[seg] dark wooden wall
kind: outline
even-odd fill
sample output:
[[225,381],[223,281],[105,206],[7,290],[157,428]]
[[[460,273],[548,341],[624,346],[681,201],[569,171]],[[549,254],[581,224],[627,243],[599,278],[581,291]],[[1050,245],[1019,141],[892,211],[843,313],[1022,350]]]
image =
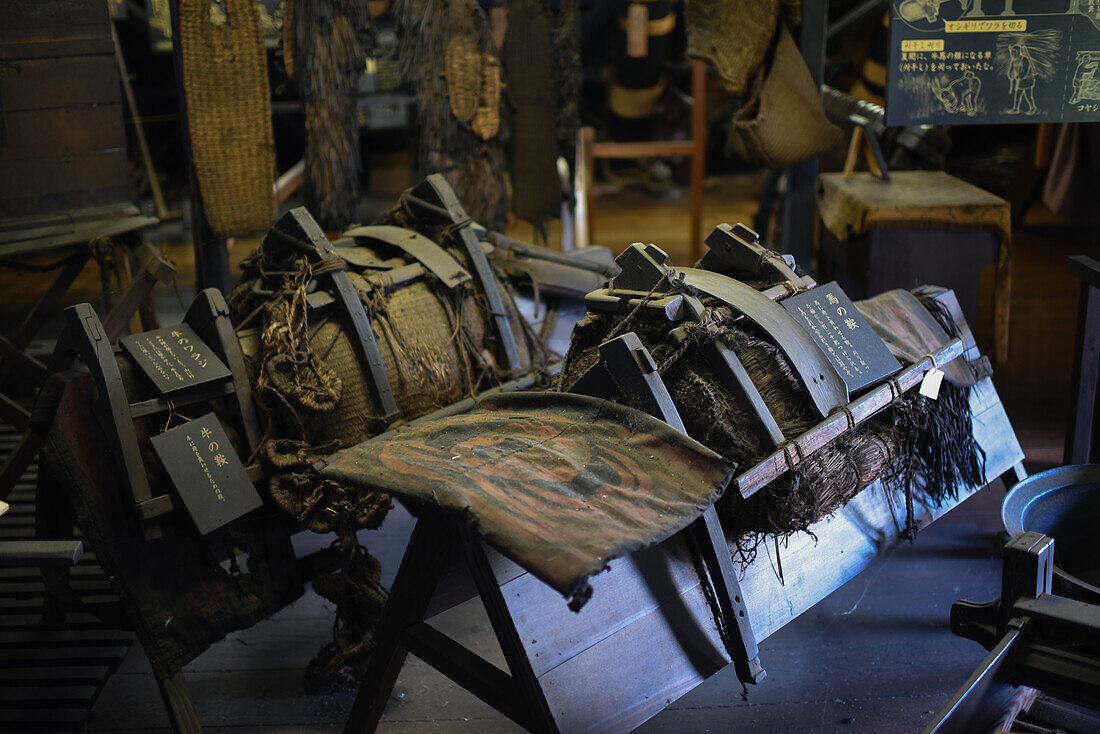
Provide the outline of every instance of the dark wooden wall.
[[0,159],[0,218],[33,217],[71,209],[103,206],[131,200],[118,72],[107,3],[57,0],[0,0]]

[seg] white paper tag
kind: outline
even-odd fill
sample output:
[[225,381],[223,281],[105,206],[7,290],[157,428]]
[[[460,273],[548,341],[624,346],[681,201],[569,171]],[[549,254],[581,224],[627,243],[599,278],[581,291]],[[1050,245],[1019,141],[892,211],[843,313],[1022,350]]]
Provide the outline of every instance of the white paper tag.
[[919,390],[920,394],[933,400],[937,399],[942,381],[945,373],[939,369],[934,367],[928,371],[923,379]]

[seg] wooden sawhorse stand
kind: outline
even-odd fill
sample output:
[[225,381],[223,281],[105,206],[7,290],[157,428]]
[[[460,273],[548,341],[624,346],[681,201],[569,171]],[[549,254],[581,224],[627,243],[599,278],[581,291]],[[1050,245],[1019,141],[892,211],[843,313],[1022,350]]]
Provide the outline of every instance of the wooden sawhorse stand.
[[[408,653],[412,653],[515,722],[534,732],[553,733],[576,726],[575,717],[584,715],[583,707],[569,707],[568,688],[559,685],[561,669],[578,660],[586,668],[585,653],[617,635],[615,616],[628,625],[635,613],[630,607],[646,596],[644,592],[603,597],[582,624],[584,632],[547,646],[543,632],[531,633],[530,620],[541,615],[554,627],[553,615],[566,614],[560,595],[496,553],[491,556],[466,523],[425,509],[417,522],[388,598],[374,651],[344,732],[371,732],[376,728]],[[707,597],[694,611],[685,603],[667,558],[647,557],[647,549],[633,555],[638,573],[630,580],[640,590],[648,590],[656,607],[645,612],[663,619],[669,650],[658,649],[655,660],[661,661],[662,653],[687,655],[686,666],[707,676],[732,661],[743,684],[763,680],[756,642],[737,577],[715,509],[711,505],[691,525],[656,548],[676,547],[687,562],[680,565],[680,578],[695,572],[699,582],[692,590]],[[601,346],[601,361],[573,387],[578,392],[607,397],[627,387],[626,401],[687,433],[671,397],[637,336],[630,332]],[[486,610],[510,672],[506,673],[430,625],[427,619],[472,597],[470,579]],[[669,669],[658,665],[651,680],[639,680],[635,706],[624,706],[625,716],[641,720],[608,722],[613,729],[631,728],[655,713],[648,699],[663,699]],[[503,590],[511,583],[523,584],[527,593],[514,593],[523,609],[510,605]],[[468,577],[447,572],[451,557],[464,559]],[[592,686],[591,676],[568,676],[574,686]],[[535,648],[541,637],[547,654],[541,655]],[[526,633],[521,636],[516,619],[523,620]],[[446,574],[451,584],[440,584]],[[547,686],[556,694],[548,699]]]

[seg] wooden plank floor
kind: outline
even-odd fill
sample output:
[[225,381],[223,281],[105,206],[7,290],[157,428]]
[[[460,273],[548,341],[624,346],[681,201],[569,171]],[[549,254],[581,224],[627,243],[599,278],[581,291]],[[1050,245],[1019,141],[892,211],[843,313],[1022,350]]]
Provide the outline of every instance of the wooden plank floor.
[[[44,588],[38,568],[0,568],[0,731],[24,732],[37,731],[78,731],[109,676],[121,663],[133,641],[132,633],[113,630],[88,614],[71,614],[62,623],[48,624],[44,621]],[[11,509],[0,518],[0,539],[7,540],[34,537],[36,462],[28,468],[8,499]],[[93,554],[88,551],[72,571],[72,589],[89,601],[111,600],[115,597]],[[8,425],[0,428],[0,461],[11,453],[20,437]]]

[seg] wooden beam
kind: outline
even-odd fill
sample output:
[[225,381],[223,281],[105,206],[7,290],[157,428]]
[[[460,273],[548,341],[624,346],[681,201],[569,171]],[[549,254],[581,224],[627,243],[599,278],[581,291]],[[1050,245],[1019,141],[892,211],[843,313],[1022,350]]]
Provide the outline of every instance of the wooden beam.
[[589,148],[592,158],[623,159],[665,157],[677,156],[688,157],[693,155],[694,149],[693,141],[653,141],[631,142],[592,142]]
[[12,540],[10,541],[0,541],[0,567],[64,567],[76,565],[83,552],[82,540]]

